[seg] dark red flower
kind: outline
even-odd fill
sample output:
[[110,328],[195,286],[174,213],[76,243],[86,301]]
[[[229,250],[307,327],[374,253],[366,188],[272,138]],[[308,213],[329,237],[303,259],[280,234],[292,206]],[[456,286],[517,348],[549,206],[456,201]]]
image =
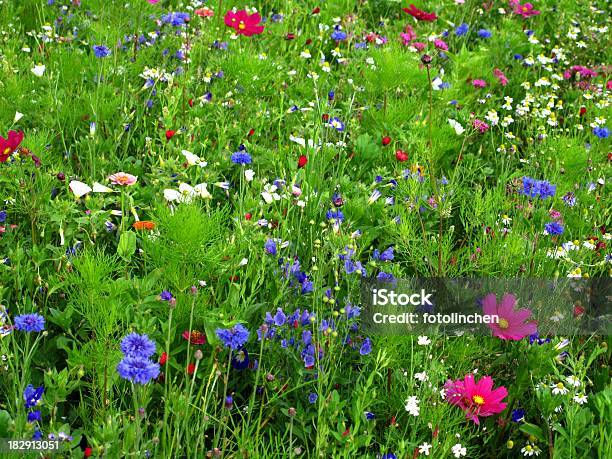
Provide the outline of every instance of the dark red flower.
[[245,215],[245,219],[250,221],[252,218],[252,214],[250,213],[246,213]]
[[174,130],[166,130],[165,135],[167,140],[170,140],[176,133],[176,131]]
[[254,135],[255,131],[254,129],[250,129],[247,135],[249,137],[253,135]]
[[312,14],[315,15],[319,14],[320,12],[320,7],[316,7],[312,10]]
[[576,318],[580,316],[585,313],[585,308],[577,304],[575,306],[574,304],[573,313],[574,317]]
[[408,160],[409,159],[408,154],[401,150],[397,150],[395,154],[397,160],[401,162],[404,162]]
[[92,448],[90,447],[86,447],[84,451],[84,458],[88,458],[91,457],[92,453]]
[[305,167],[308,162],[308,159],[306,155],[301,155],[298,160],[298,168],[301,168]]
[[385,146],[389,145],[391,141],[391,138],[388,136],[386,136],[382,138],[382,145]]
[[190,98],[188,102],[189,106],[192,107],[193,107],[193,105],[194,103],[192,98]]
[[584,107],[581,107],[579,111],[579,115],[581,116],[585,115],[587,111],[586,107],[582,106]]
[[10,130],[8,133],[6,140],[4,137],[0,136],[0,163],[6,162],[7,160],[17,148],[23,140],[25,134],[21,131],[17,132],[16,131]]
[[285,37],[286,40],[292,40],[296,38],[294,37],[296,37],[294,33],[288,33]]
[[228,11],[225,16],[224,21],[227,26],[233,28],[237,34],[249,36],[260,34],[264,31],[264,26],[259,24],[261,21],[261,17],[259,13],[255,13],[250,15],[244,10],[240,10],[235,12],[231,11]]
[[414,5],[410,3],[409,8],[403,8],[403,11],[420,21],[425,21],[429,22],[434,21],[438,18],[435,12],[428,13],[424,11],[419,9]]
[[186,330],[182,333],[182,337],[187,340],[192,344],[199,345],[205,344],[206,342],[206,335],[203,333],[197,330],[193,330],[190,332]]
[[188,364],[188,365],[186,370],[188,375],[193,375],[193,374],[195,370],[195,364],[192,363]]
[[305,44],[308,45],[312,44],[312,38],[311,40],[310,38],[306,40]]
[[322,121],[324,122],[328,122],[329,120],[329,115],[327,114],[323,114],[322,117]]
[[168,356],[166,352],[163,352],[160,357],[159,360],[159,364],[161,365],[165,365],[168,359]]

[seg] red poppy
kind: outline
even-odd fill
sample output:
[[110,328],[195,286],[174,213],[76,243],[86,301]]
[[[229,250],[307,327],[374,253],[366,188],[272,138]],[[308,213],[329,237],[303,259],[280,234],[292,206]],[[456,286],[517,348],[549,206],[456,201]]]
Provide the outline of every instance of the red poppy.
[[193,375],[193,374],[195,370],[195,364],[191,363],[187,366],[186,372],[187,370],[188,375]]
[[192,108],[194,103],[192,98],[191,97],[188,101],[188,105]]
[[315,15],[320,13],[320,7],[316,7],[312,10],[312,14]]
[[6,162],[7,160],[17,148],[23,140],[25,134],[21,131],[17,132],[10,129],[6,139],[0,135],[0,163]]
[[174,130],[166,130],[165,135],[167,140],[170,140],[176,133],[176,131]]
[[191,344],[200,345],[205,344],[206,342],[206,335],[203,333],[197,330],[193,330],[190,332],[186,330],[182,333],[182,337],[189,341]]
[[245,219],[250,221],[252,218],[252,214],[250,213],[246,213],[245,215]]
[[391,141],[391,138],[388,136],[386,136],[382,138],[382,145],[385,146],[389,145]]
[[261,20],[261,17],[259,13],[255,13],[250,15],[244,10],[240,10],[236,12],[228,11],[225,16],[224,21],[227,26],[233,28],[237,34],[248,36],[257,35],[262,33],[264,29],[264,26],[259,24]]
[[409,8],[403,8],[403,11],[420,21],[425,21],[429,22],[434,21],[438,18],[435,12],[428,13],[424,11],[419,9],[414,5],[410,3]]
[[301,168],[305,167],[308,162],[308,159],[306,155],[301,155],[298,160],[298,168]]
[[84,457],[87,458],[91,457],[92,453],[92,448],[90,447],[86,447],[84,451]]
[[248,133],[247,136],[249,137],[253,135],[254,135],[255,131],[255,130],[251,128]]
[[163,352],[160,357],[159,360],[159,364],[161,365],[165,365],[168,359],[168,356],[166,352]]
[[395,154],[397,160],[401,162],[404,162],[408,160],[408,154],[401,150],[397,150]]

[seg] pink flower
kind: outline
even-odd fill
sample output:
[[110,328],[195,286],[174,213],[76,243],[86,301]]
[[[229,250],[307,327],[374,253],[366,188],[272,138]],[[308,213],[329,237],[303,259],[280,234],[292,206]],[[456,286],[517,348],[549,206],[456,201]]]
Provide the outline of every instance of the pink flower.
[[528,18],[534,16],[540,15],[540,10],[535,10],[531,3],[526,3],[522,5],[518,2],[512,2],[514,7],[514,13],[523,17],[524,18]]
[[411,41],[417,38],[417,35],[412,26],[408,25],[405,28],[404,32],[400,34],[403,38],[404,36],[407,41]]
[[463,380],[448,380],[444,387],[446,392],[445,397],[446,401],[451,404],[459,407],[464,410],[467,418],[479,425],[480,421],[478,416],[487,417],[502,412],[506,407],[506,403],[501,401],[508,395],[507,389],[503,386],[493,389],[493,379],[489,376],[484,376],[476,383],[472,374],[467,374]]
[[476,79],[472,80],[472,85],[477,88],[485,88],[487,85],[486,81],[481,79]]
[[483,121],[478,119],[475,119],[472,123],[473,127],[479,131],[480,133],[484,133],[489,129],[489,125]]
[[414,5],[410,3],[409,8],[402,8],[403,11],[412,16],[416,19],[420,21],[424,21],[429,22],[437,20],[437,15],[433,12],[429,13],[419,9]]
[[264,30],[264,26],[259,24],[261,21],[261,17],[259,13],[256,13],[249,15],[246,10],[241,10],[234,12],[229,10],[224,17],[224,21],[227,26],[233,28],[237,34],[242,35],[249,36],[261,34]]
[[488,316],[498,316],[498,323],[489,323],[488,326],[493,331],[493,335],[504,340],[520,340],[525,337],[533,334],[537,332],[537,323],[533,321],[529,322],[524,321],[532,315],[532,310],[526,309],[513,310],[517,299],[512,294],[505,294],[500,304],[497,304],[495,294],[491,293],[484,298],[482,304],[484,314]]
[[211,9],[207,7],[203,7],[203,8],[196,9],[194,13],[198,16],[205,18],[206,17],[213,17],[214,15],[214,11]]
[[494,75],[502,86],[506,86],[509,81],[507,77],[505,75],[501,70],[496,68],[493,73],[494,73]]
[[159,3],[160,0],[148,0],[146,1],[150,4],[155,4]]
[[115,185],[126,186],[130,186],[134,185],[137,181],[137,177],[133,175],[123,172],[118,172],[111,175],[107,178],[111,183]]
[[441,51],[446,51],[448,50],[448,46],[444,41],[440,39],[436,39],[435,41],[434,39],[434,46],[438,49],[443,50]]
[[411,44],[418,52],[422,51],[426,48],[426,44],[422,42],[414,42]]

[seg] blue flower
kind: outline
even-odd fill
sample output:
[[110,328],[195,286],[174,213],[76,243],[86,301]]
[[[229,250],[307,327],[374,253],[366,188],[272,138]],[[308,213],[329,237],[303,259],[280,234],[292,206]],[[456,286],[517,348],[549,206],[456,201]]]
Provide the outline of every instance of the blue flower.
[[397,459],[397,456],[395,454],[391,453],[386,453],[380,458],[383,459]]
[[120,361],[117,367],[117,371],[121,378],[128,380],[134,383],[143,385],[158,377],[160,372],[160,365],[146,358],[132,357],[126,357]]
[[0,223],[4,223],[6,221],[7,215],[6,211],[0,211]]
[[252,163],[252,159],[250,154],[244,150],[240,150],[232,154],[231,159],[231,161],[235,164],[243,165],[250,164]]
[[16,316],[14,321],[14,325],[15,329],[22,331],[28,332],[42,332],[45,328],[45,321],[44,317],[36,313],[27,314]]
[[511,415],[512,421],[517,423],[523,421],[524,421],[525,414],[525,410],[523,409],[516,409],[512,411]]
[[225,398],[225,400],[224,404],[226,409],[230,410],[233,406],[233,396],[229,395],[228,394]]
[[173,12],[161,16],[161,21],[166,24],[170,24],[176,27],[179,27],[186,24],[191,19],[188,13],[177,12]]
[[375,249],[372,256],[372,259],[386,262],[387,261],[392,261],[394,258],[394,250],[393,246],[388,247],[384,252],[380,253],[378,249]]
[[563,201],[570,207],[574,207],[576,204],[576,196],[571,192],[567,192],[562,198]]
[[166,290],[162,291],[159,297],[162,301],[169,301],[174,298],[173,297],[172,293]]
[[328,210],[326,214],[326,218],[329,220],[335,220],[339,223],[343,221],[344,221],[345,218],[343,212],[340,210]]
[[458,36],[462,36],[466,34],[469,30],[469,25],[465,23],[463,23],[457,27],[455,31],[455,34]]
[[111,53],[110,49],[107,47],[103,45],[97,45],[93,46],[94,56],[98,58],[103,58],[108,57]]
[[544,180],[539,182],[539,195],[540,199],[545,199],[549,197],[553,197],[555,195],[556,191],[556,185],[554,185],[549,182]]
[[30,384],[24,390],[23,396],[25,403],[25,408],[28,409],[33,407],[37,405],[42,397],[44,391],[44,387],[42,386],[35,388]]
[[318,395],[314,392],[309,394],[308,399],[309,403],[312,404],[316,403],[317,399],[318,399]]
[[279,326],[279,327],[284,325],[287,321],[287,317],[283,310],[279,307],[277,310],[276,314],[274,316],[273,321],[274,325]]
[[155,353],[156,347],[154,342],[148,338],[147,334],[141,335],[135,333],[131,333],[122,340],[120,348],[123,353],[126,357],[143,358],[145,359],[150,357]]
[[593,128],[593,134],[597,136],[598,138],[603,139],[608,138],[609,136],[609,129],[606,127],[597,127]]
[[367,411],[364,413],[366,420],[374,420],[376,417],[374,413]]
[[276,256],[277,254],[277,247],[276,242],[272,239],[267,239],[267,240],[264,245],[265,252],[270,255]]
[[337,130],[339,132],[343,132],[345,128],[345,126],[343,122],[338,118],[334,117],[329,120],[328,125],[328,126],[333,128]]
[[33,423],[37,421],[41,421],[41,419],[42,419],[40,410],[35,410],[30,412],[29,412],[27,416],[27,420],[29,423]]
[[363,356],[370,354],[372,350],[372,344],[370,338],[366,338],[361,345],[359,353]]
[[546,224],[545,225],[545,231],[550,235],[559,235],[563,233],[564,231],[564,227],[560,224],[557,222],[550,222]]
[[480,38],[487,39],[491,37],[492,36],[492,32],[486,29],[480,29],[477,33],[477,34]]
[[42,440],[43,436],[41,431],[38,429],[36,429],[32,435],[32,440]]
[[235,326],[229,329],[217,329],[216,333],[219,338],[223,343],[224,346],[232,349],[237,350],[241,349],[243,345],[247,342],[249,335],[249,331],[241,324],[236,324]]
[[243,348],[232,354],[232,367],[237,370],[242,370],[248,367],[250,361],[249,359],[249,355],[246,349]]
[[346,40],[347,36],[347,35],[345,32],[338,29],[337,29],[333,31],[331,35],[331,38],[336,41],[341,41]]

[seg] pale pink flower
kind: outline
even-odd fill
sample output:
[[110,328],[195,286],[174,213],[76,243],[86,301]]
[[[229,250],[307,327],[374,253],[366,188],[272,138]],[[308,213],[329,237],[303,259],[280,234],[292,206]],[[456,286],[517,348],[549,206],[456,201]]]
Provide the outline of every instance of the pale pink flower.
[[494,336],[504,340],[520,340],[537,332],[537,323],[533,321],[525,322],[532,314],[532,310],[526,309],[514,310],[516,299],[513,294],[505,294],[500,304],[497,303],[495,294],[491,293],[484,298],[482,302],[483,311],[486,316],[497,316],[498,319],[497,323],[491,323],[487,324],[492,331]]
[[130,186],[134,185],[137,181],[137,177],[133,175],[123,172],[118,172],[111,175],[107,178],[112,184],[122,186]]

